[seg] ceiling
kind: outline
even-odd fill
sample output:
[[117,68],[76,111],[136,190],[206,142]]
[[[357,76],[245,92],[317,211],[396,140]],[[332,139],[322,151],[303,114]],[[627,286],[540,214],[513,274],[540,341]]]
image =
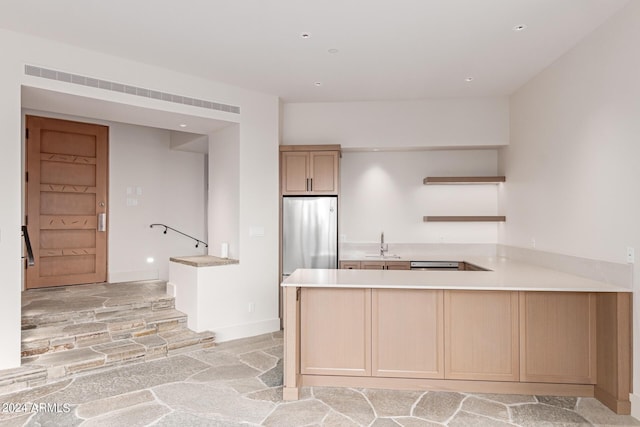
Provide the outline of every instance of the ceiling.
[[[279,96],[286,102],[352,101],[508,95],[555,60],[626,4],[627,0],[266,0],[1,0],[0,27],[31,34]],[[515,25],[526,25],[525,31],[513,31]]]

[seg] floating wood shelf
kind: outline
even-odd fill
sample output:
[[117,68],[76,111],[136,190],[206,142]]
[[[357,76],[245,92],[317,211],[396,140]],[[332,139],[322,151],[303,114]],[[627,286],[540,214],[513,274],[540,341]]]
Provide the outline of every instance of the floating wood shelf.
[[423,219],[424,222],[505,222],[507,217],[503,216],[424,216]]
[[472,176],[468,177],[428,177],[424,178],[423,182],[425,185],[444,184],[496,184],[507,181],[506,180],[505,176]]

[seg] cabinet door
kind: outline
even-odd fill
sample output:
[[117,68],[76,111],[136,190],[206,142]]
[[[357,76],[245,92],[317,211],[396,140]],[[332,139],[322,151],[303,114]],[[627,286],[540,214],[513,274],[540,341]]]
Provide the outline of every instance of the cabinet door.
[[338,189],[339,153],[335,151],[318,151],[309,153],[309,160],[310,168],[309,177],[311,178],[310,189],[313,194],[338,194]]
[[389,270],[410,270],[410,262],[408,261],[387,261],[386,264],[386,269]]
[[371,289],[302,288],[301,293],[301,330],[300,334],[301,374],[363,376],[371,376]]
[[384,270],[386,265],[387,264],[383,261],[361,261],[361,267],[362,269],[371,270]]
[[519,363],[518,292],[496,291],[445,291],[444,301],[445,323],[445,378],[452,379],[519,381]]
[[281,191],[283,195],[307,194],[309,187],[309,156],[308,152],[281,152]]
[[521,380],[535,382],[595,384],[596,362],[596,299],[594,293],[548,292],[522,292],[520,298],[521,320],[520,324],[521,344]]
[[340,264],[340,269],[360,269],[360,261],[340,261],[339,266]]
[[372,375],[381,377],[444,378],[443,324],[442,318],[443,302],[443,290],[373,289],[372,294]]

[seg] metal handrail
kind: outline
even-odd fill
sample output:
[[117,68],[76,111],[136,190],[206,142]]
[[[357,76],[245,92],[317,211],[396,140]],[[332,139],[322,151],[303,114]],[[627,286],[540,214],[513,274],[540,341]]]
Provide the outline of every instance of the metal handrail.
[[[25,243],[27,251],[27,260],[28,266],[33,266],[35,265],[35,261],[33,251],[30,240],[27,227],[27,226],[22,225],[21,228]],[[23,255],[22,259],[26,258]]]
[[164,227],[165,229],[162,234],[167,234],[167,230],[171,230],[189,238],[195,241],[196,241],[196,243],[195,247],[198,248],[201,243],[206,247],[208,247],[207,243],[194,237],[180,231],[164,224],[151,224],[149,228],[153,228],[155,226]]

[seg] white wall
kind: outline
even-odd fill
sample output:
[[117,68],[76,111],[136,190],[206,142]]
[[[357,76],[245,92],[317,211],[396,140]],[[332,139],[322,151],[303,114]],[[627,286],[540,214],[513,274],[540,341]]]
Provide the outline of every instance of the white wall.
[[[640,251],[640,199],[637,186],[640,181],[640,80],[640,56],[637,51],[640,38],[640,2],[630,2],[626,7],[557,61],[511,96],[511,145],[500,154],[500,166],[506,174],[508,182],[504,189],[504,205],[508,219],[500,240],[509,245],[527,247],[534,236],[538,249],[583,257],[624,263],[628,245]],[[640,390],[640,319],[637,301],[640,294],[640,270],[637,263],[634,268],[634,290],[636,303],[634,310],[634,390]],[[632,411],[636,417],[640,416],[640,398],[632,398]],[[640,262],[640,253],[635,258]]]
[[[112,123],[110,127],[110,182],[109,195],[110,199],[109,246],[109,281],[114,282],[158,278],[168,280],[169,258],[175,256],[206,254],[206,248],[202,245],[196,249],[194,241],[171,231],[164,235],[161,227],[149,228],[150,223],[163,223],[206,242],[205,171],[205,155],[201,154],[170,150],[170,131],[144,127]],[[127,205],[127,199],[135,200],[136,206]],[[146,262],[148,257],[155,258],[153,263]],[[127,195],[127,188],[132,188],[133,194]],[[136,194],[139,187],[143,195]]]
[[507,96],[493,98],[459,98],[395,101],[327,103],[289,103],[283,105],[282,144],[341,144],[344,149],[393,147],[397,148],[467,146],[500,146],[508,144],[509,136],[509,106]]
[[[0,348],[0,370],[19,365],[20,337],[20,304],[21,274],[20,249],[21,199],[20,190],[22,179],[20,171],[21,112],[20,89],[22,85],[190,116],[240,122],[239,181],[239,219],[241,264],[231,277],[238,285],[239,300],[233,306],[243,308],[232,321],[238,323],[277,319],[278,231],[278,101],[275,97],[156,67],[38,38],[0,30],[0,47],[3,57],[0,73],[0,86],[3,95],[0,99],[0,175],[3,184],[0,188],[0,270],[3,287],[3,297],[0,303],[0,321],[3,344]],[[241,115],[210,110],[24,75],[24,63],[161,91],[240,106]],[[264,236],[257,238],[249,237],[248,229],[256,224],[265,229]],[[255,312],[250,316],[246,314],[249,295],[257,302]]]
[[381,231],[385,231],[385,240],[389,243],[497,243],[497,225],[493,223],[423,223],[423,215],[497,215],[498,185],[423,185],[423,179],[427,176],[450,176],[495,175],[497,171],[497,149],[482,150],[440,150],[397,152],[344,152],[341,161],[341,202],[340,206],[341,224],[340,232],[344,241],[362,243],[379,241]]
[[239,179],[240,175],[239,162],[239,125],[233,125],[211,134],[209,140],[209,216],[211,220],[209,230],[209,255],[221,256],[221,245],[224,242],[228,244],[228,254],[230,258],[238,259],[240,254],[239,241]]

